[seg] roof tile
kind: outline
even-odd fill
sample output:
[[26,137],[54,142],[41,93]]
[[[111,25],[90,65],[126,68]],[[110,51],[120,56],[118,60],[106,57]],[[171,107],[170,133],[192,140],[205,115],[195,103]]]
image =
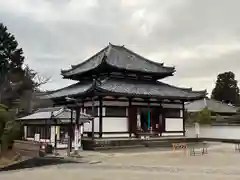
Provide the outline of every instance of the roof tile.
[[70,69],[66,71],[62,71],[62,76],[67,77],[75,75],[79,75],[85,72],[93,69],[98,67],[103,61],[104,57],[106,57],[106,63],[117,68],[128,70],[137,71],[148,73],[164,73],[171,74],[175,71],[173,67],[166,67],[161,63],[157,63],[149,60],[139,55],[128,49],[123,46],[118,46],[110,44],[109,45],[87,60],[79,64],[74,66]]

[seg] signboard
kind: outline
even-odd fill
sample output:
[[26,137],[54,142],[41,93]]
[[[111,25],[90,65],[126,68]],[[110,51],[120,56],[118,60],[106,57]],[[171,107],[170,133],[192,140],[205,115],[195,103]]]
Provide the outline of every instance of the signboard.
[[40,140],[40,134],[35,134],[34,137],[34,141],[35,141],[39,142]]
[[199,137],[200,133],[200,128],[199,123],[195,123],[195,134],[197,138]]

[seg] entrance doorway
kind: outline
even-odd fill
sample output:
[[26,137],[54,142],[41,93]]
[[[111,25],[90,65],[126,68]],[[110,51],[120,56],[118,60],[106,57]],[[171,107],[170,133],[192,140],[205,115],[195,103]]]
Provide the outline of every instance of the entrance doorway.
[[161,115],[161,109],[157,107],[139,107],[138,110],[138,115],[139,113],[137,125],[138,129],[142,131],[143,132],[151,132],[149,131],[156,132],[160,133],[162,123],[160,122],[161,118],[160,113]]
[[139,108],[140,120],[140,126],[142,131],[144,132],[148,132],[150,127],[149,128],[149,124],[150,124],[151,127],[151,123],[149,123],[149,121],[150,120],[148,116],[149,110],[148,108]]
[[129,109],[128,113],[129,121],[129,133],[151,132],[159,134],[163,132],[165,125],[165,121],[163,116],[162,115],[163,111],[162,111],[161,107],[143,107],[131,106]]

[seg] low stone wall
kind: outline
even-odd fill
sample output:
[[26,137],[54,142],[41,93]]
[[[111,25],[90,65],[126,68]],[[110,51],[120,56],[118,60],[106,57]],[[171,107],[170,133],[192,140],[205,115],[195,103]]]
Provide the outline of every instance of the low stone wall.
[[162,138],[156,139],[153,138],[148,140],[132,139],[125,139],[127,140],[119,139],[112,140],[107,139],[95,140],[83,140],[83,149],[86,150],[105,150],[112,149],[131,148],[152,147],[172,147],[173,142],[174,143],[187,143],[187,144],[203,142],[218,142],[236,144],[240,144],[240,139],[230,139],[210,138],[190,138],[184,137],[180,138],[176,137],[178,138],[166,138],[160,139]]
[[86,150],[103,150],[112,149],[131,148],[150,147],[172,147],[172,143],[180,143],[184,142],[186,143],[199,142],[204,140],[193,138],[186,138],[182,137],[184,138],[173,138],[169,139],[163,138],[165,139],[154,139],[154,138],[147,140],[135,139],[117,140],[110,140],[106,139],[98,140],[83,140],[83,149]]
[[13,150],[17,152],[22,156],[33,157],[41,157],[45,155],[43,154],[45,154],[43,150],[41,150],[41,143],[39,142],[30,141],[16,140],[13,145]]

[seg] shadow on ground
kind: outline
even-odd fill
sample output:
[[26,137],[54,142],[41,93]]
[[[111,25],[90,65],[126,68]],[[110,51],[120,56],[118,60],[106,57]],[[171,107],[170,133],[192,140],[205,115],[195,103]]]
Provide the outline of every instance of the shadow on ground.
[[7,171],[23,169],[29,168],[40,167],[44,166],[55,165],[71,163],[80,163],[82,162],[78,162],[71,160],[67,160],[63,158],[55,157],[46,157],[42,158],[34,158],[28,159],[12,165],[2,168],[0,168],[0,172],[3,171]]

